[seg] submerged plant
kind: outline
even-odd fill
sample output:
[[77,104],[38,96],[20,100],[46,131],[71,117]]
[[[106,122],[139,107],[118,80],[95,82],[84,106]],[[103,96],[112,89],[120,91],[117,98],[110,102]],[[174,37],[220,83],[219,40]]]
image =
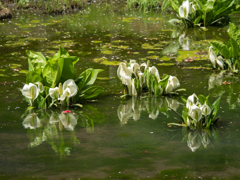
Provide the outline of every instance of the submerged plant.
[[230,38],[230,39],[227,44],[225,44],[219,41],[214,41],[210,42],[211,46],[209,48],[209,58],[213,68],[216,69],[227,70],[236,73],[238,73],[240,67],[239,63],[240,53],[240,31],[237,26],[232,23],[231,22],[228,30],[229,31],[227,31]]
[[160,79],[160,76],[158,70],[155,66],[149,67],[149,60],[147,63],[143,63],[140,65],[134,60],[130,60],[130,62],[129,63],[125,62],[120,63],[118,68],[117,73],[118,76],[125,88],[124,93],[126,95],[135,96],[143,94],[145,92],[149,92],[150,95],[154,94],[154,96],[160,96],[163,94],[176,94],[177,92],[185,90],[186,89],[180,89],[176,90],[180,85],[180,83],[178,79],[174,76],[168,75],[167,74],[163,75],[162,79]]
[[81,73],[77,79],[76,77],[74,67],[75,63],[80,59],[74,56],[70,56],[68,52],[59,46],[59,52],[49,58],[45,57],[39,52],[35,53],[27,50],[28,58],[29,71],[27,74],[26,84],[23,86],[22,93],[31,106],[35,106],[36,105],[40,108],[44,108],[54,106],[58,107],[67,105],[68,106],[72,105],[79,106],[83,106],[79,103],[83,100],[87,100],[95,98],[104,91],[102,87],[96,86],[92,86],[97,78],[98,73],[103,71],[100,69],[94,69],[90,68]]
[[189,96],[187,100],[183,98],[182,99],[186,104],[183,108],[182,115],[179,114],[176,111],[172,109],[175,113],[179,115],[180,118],[182,122],[180,123],[168,123],[168,125],[172,125],[188,127],[192,129],[201,128],[209,128],[213,125],[218,121],[219,117],[216,118],[217,113],[219,108],[221,97],[219,97],[211,106],[208,99],[208,96],[206,97],[202,95],[197,96],[196,94],[191,94],[193,95]]
[[[238,11],[238,5],[236,1],[235,0],[231,1],[227,0],[189,0],[184,1],[180,0],[164,0],[166,1],[164,6],[166,9],[166,2],[170,3],[171,6],[178,15],[178,16],[186,27],[203,26],[205,27],[210,26],[222,26],[228,24],[230,19],[229,15]],[[178,19],[173,19],[169,21],[176,24],[180,24]]]

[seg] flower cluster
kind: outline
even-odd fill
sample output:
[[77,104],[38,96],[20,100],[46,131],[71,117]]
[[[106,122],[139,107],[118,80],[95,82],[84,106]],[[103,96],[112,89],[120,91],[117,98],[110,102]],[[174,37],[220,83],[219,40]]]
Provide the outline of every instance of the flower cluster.
[[158,96],[165,94],[176,93],[174,92],[180,85],[179,80],[174,76],[164,75],[162,79],[160,79],[160,76],[158,71],[156,67],[155,66],[149,67],[149,60],[147,64],[143,62],[140,66],[135,60],[130,60],[130,62],[129,63],[125,62],[120,63],[117,72],[117,74],[122,83],[125,87],[125,94],[133,96],[135,96],[139,95],[145,91],[147,91],[151,94],[155,94],[153,95]]
[[183,111],[181,116],[175,110],[171,109],[179,115],[182,121],[182,124],[172,123],[167,124],[169,125],[175,125],[193,128],[200,128],[204,127],[208,128],[215,123],[216,123],[219,118],[215,118],[218,111],[221,97],[218,98],[211,106],[208,100],[208,97],[206,97],[202,95],[197,96],[196,94],[193,94],[186,99],[182,98],[183,100],[186,104],[187,105],[183,107]]
[[[76,83],[72,79],[68,79],[70,80],[65,81],[63,85],[60,83],[59,82],[59,86],[54,88],[49,88],[48,94],[52,99],[52,104],[57,103],[57,101],[60,101],[62,105],[67,98],[67,106],[69,106],[70,98],[75,96],[76,95],[78,91]],[[34,102],[35,98],[36,100],[38,96],[41,92],[43,95],[44,91],[44,87],[42,83],[40,82],[35,82],[37,83],[32,84],[34,83],[25,84],[22,90],[22,94],[29,100],[31,106],[33,106]]]
[[192,2],[191,4],[188,0],[185,1],[184,0],[182,4],[179,8],[179,16],[182,18],[188,18],[190,13],[191,15],[195,10],[195,4],[194,6]]
[[209,49],[209,57],[211,64],[212,62],[213,68],[215,68],[219,67],[223,70],[224,69],[224,65],[223,58],[222,56],[217,56],[213,49],[213,46],[210,46]]

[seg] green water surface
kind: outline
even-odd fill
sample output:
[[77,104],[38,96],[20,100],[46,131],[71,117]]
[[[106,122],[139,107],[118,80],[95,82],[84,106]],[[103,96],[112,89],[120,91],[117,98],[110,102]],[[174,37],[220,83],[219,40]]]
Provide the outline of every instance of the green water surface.
[[[18,11],[14,13],[15,18],[0,23],[0,120],[0,179],[169,179],[240,179],[240,121],[239,117],[240,103],[240,90],[239,75],[226,74],[222,76],[210,69],[207,52],[209,46],[208,42],[214,40],[228,41],[226,31],[228,27],[219,28],[209,27],[208,32],[197,28],[188,30],[170,25],[167,21],[176,16],[157,12],[142,13],[128,10],[110,5],[99,6],[92,5],[79,13],[70,15],[52,16]],[[27,68],[27,59],[26,50],[42,52],[45,56],[50,56],[57,52],[60,45],[69,51],[71,55],[78,56],[81,60],[75,65],[77,74],[90,67],[104,69],[96,83],[105,87],[105,93],[96,101],[87,102],[82,109],[71,109],[71,114],[62,114],[60,110],[50,110],[25,112],[28,106],[20,91],[25,83]],[[212,103],[217,97],[222,96],[219,113],[220,119],[216,127],[210,131],[204,130],[192,132],[182,128],[168,127],[166,123],[177,122],[175,114],[168,110],[168,106],[181,112],[182,108],[182,102],[179,96],[155,98],[150,97],[121,99],[123,88],[121,83],[116,74],[119,62],[134,59],[141,63],[150,60],[150,64],[157,67],[161,76],[165,73],[178,77],[182,87],[188,90],[180,95],[187,97],[193,93],[206,95],[210,95]],[[234,23],[239,24],[239,14],[232,17]]]

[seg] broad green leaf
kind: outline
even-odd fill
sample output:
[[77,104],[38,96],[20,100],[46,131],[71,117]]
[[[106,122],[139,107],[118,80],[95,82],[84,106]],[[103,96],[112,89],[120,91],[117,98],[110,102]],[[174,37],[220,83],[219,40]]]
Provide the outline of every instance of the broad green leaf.
[[86,84],[89,85],[90,85],[94,84],[95,80],[96,80],[97,76],[99,73],[105,71],[101,69],[96,69],[90,68],[92,72],[90,81]]
[[35,52],[37,53],[27,50],[26,52],[28,56],[29,70],[29,71],[33,71],[39,69],[43,69],[47,62],[46,63],[46,58],[39,52]]
[[46,63],[48,64],[44,67],[43,71],[44,85],[47,86],[54,88],[59,82],[61,76],[61,72],[60,67],[58,63],[53,64],[49,63]]
[[206,99],[207,98],[203,95],[199,95],[198,98],[199,102],[203,105],[205,103]]
[[187,100],[185,97],[181,96],[181,98],[184,104],[186,104]]
[[228,32],[228,34],[230,37],[231,38],[237,42],[238,46],[240,46],[240,31],[237,26],[232,23],[229,23],[229,28],[227,32]]
[[189,111],[188,108],[187,108],[184,106],[183,105],[182,117],[184,121],[184,122],[187,126],[187,122],[188,112]]
[[165,92],[165,90],[168,82],[169,76],[170,75],[165,75],[167,74],[163,75],[162,79],[159,84],[161,85],[161,89],[162,87],[164,94]]
[[60,80],[60,82],[64,83],[66,80],[71,79],[76,79],[74,66],[71,60],[72,59],[66,58],[60,58],[60,64],[63,64],[62,69]]
[[223,55],[225,59],[229,59],[230,57],[230,52],[227,46],[221,42],[217,41],[213,41],[209,43],[211,44],[211,45],[221,53],[221,55]]
[[230,39],[231,44],[230,42],[231,46],[231,56],[229,57],[233,58],[238,59],[240,51],[239,46],[235,40],[231,38]]
[[91,79],[92,75],[92,71],[88,69],[86,70],[79,75],[79,76],[75,81],[78,86],[79,90],[80,91],[85,89],[88,83]]
[[27,84],[32,83],[39,82],[43,83],[43,78],[39,75],[40,74],[35,72],[35,71],[31,71],[27,73],[26,78],[26,82]]
[[216,116],[220,106],[221,97],[220,97],[213,103],[212,107],[213,111],[213,117],[214,115],[213,119],[215,119]]
[[82,92],[81,95],[81,99],[83,99],[87,100],[95,98],[100,95],[100,94],[104,92],[104,88],[97,86],[92,86]]
[[180,6],[177,1],[173,0],[169,0],[171,1],[171,7],[175,10],[173,11],[178,12]]

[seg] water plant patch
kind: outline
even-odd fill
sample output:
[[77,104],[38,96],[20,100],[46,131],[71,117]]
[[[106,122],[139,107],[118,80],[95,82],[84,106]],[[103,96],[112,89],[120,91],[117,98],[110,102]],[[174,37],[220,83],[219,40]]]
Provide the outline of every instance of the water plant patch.
[[50,107],[54,106],[58,107],[65,106],[83,106],[79,103],[85,100],[94,99],[105,90],[101,87],[97,86],[92,86],[97,78],[98,73],[104,70],[90,68],[81,73],[77,78],[75,74],[74,65],[78,62],[79,58],[74,56],[70,56],[68,52],[64,48],[59,47],[59,51],[51,57],[45,57],[39,52],[34,52],[27,50],[28,60],[28,72],[26,76],[26,83],[22,89],[22,93],[25,97],[30,106],[42,108]]

